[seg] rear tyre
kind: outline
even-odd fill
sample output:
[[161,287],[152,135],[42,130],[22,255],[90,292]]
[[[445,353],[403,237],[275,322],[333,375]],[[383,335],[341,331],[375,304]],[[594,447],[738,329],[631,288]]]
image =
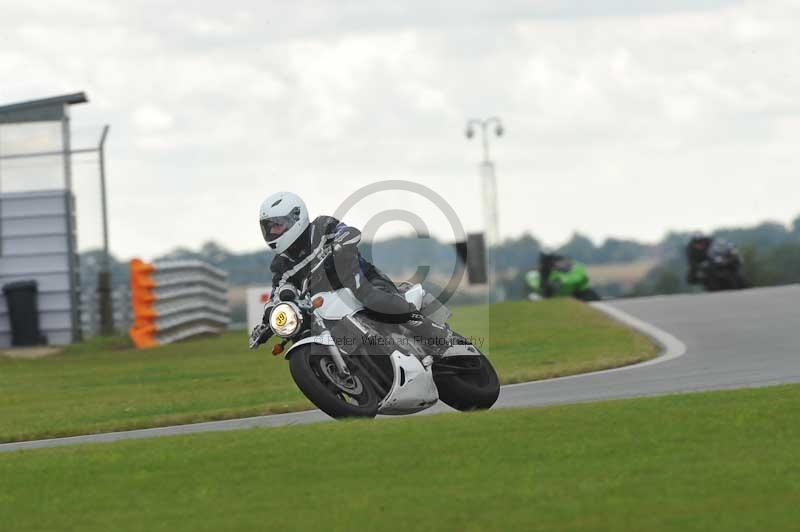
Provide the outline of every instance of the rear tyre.
[[575,297],[580,300],[586,302],[600,301],[601,299],[599,295],[592,289],[586,289],[580,291],[575,294]]
[[309,343],[292,351],[289,360],[290,372],[297,386],[311,402],[328,415],[336,419],[359,417],[373,418],[377,414],[379,399],[369,380],[361,376],[358,368],[349,367],[351,374],[348,378],[344,379],[339,376],[332,358],[324,347]]
[[487,358],[475,348],[477,355],[470,355],[449,357],[436,361],[433,366],[434,380],[437,386],[440,400],[457,410],[466,411],[488,409],[492,407],[498,399],[500,387],[499,379],[493,367]]

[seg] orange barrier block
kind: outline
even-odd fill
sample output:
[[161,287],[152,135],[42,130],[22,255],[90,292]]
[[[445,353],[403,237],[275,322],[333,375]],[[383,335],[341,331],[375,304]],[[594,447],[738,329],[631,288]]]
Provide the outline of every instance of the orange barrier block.
[[154,325],[140,326],[138,327],[135,325],[129,329],[129,335],[137,348],[145,348],[157,346],[159,344],[155,339],[156,328]]
[[133,325],[129,331],[129,335],[137,348],[144,348],[159,345],[155,338],[156,328],[154,324],[157,314],[152,306],[156,298],[153,293],[155,285],[151,275],[155,267],[138,259],[132,259],[129,265],[132,307],[133,313]]

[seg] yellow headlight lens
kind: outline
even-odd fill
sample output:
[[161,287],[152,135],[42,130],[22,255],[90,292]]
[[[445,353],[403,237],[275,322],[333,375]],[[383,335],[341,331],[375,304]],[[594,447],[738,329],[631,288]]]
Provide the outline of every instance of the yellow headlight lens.
[[289,303],[281,303],[274,308],[270,316],[270,326],[276,335],[283,337],[290,337],[296,333],[300,325],[301,317],[298,309],[293,305]]

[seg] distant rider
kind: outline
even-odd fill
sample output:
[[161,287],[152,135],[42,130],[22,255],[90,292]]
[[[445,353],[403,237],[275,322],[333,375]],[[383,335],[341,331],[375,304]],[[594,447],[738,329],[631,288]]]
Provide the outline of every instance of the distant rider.
[[561,296],[571,296],[583,301],[595,301],[600,299],[597,293],[589,287],[589,279],[585,267],[582,263],[556,253],[548,253],[541,251],[539,257],[539,266],[536,274],[528,276],[528,282],[538,282],[538,286],[530,287],[544,298],[549,298]]
[[687,280],[689,284],[702,284],[707,291],[715,291],[745,288],[746,282],[741,274],[741,257],[736,247],[731,243],[719,238],[714,238],[700,234],[694,234],[690,239],[686,247],[686,254],[688,266]]

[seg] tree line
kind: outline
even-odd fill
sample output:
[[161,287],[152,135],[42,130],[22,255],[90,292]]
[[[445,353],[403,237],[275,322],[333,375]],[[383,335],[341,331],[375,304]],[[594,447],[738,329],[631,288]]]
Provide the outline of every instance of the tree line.
[[[648,259],[659,262],[632,290],[625,292],[613,284],[597,287],[602,294],[616,296],[631,296],[688,292],[694,289],[686,283],[684,247],[690,236],[689,232],[669,232],[659,243],[651,244],[630,240],[609,238],[598,245],[584,235],[577,233],[562,246],[548,250],[563,254],[590,265],[597,264],[628,263]],[[739,246],[744,260],[744,274],[755,287],[800,282],[800,216],[788,226],[772,222],[746,227],[720,229],[712,233]],[[433,276],[445,277],[451,274],[456,257],[454,245],[434,238],[418,238],[414,236],[401,236],[382,241],[361,243],[360,249],[367,258],[372,260],[390,276],[404,278],[423,264]],[[270,282],[269,265],[272,259],[271,253],[264,249],[241,253],[232,252],[220,244],[210,241],[195,250],[179,246],[155,260],[174,260],[195,259],[204,261],[227,271],[230,285],[262,285]],[[506,292],[511,298],[525,297],[523,275],[536,267],[542,243],[530,233],[507,239],[495,251],[496,266],[501,271]],[[100,251],[92,250],[81,254],[81,275],[84,286],[94,285],[100,260]],[[128,285],[127,262],[112,257],[112,278],[115,286]]]

